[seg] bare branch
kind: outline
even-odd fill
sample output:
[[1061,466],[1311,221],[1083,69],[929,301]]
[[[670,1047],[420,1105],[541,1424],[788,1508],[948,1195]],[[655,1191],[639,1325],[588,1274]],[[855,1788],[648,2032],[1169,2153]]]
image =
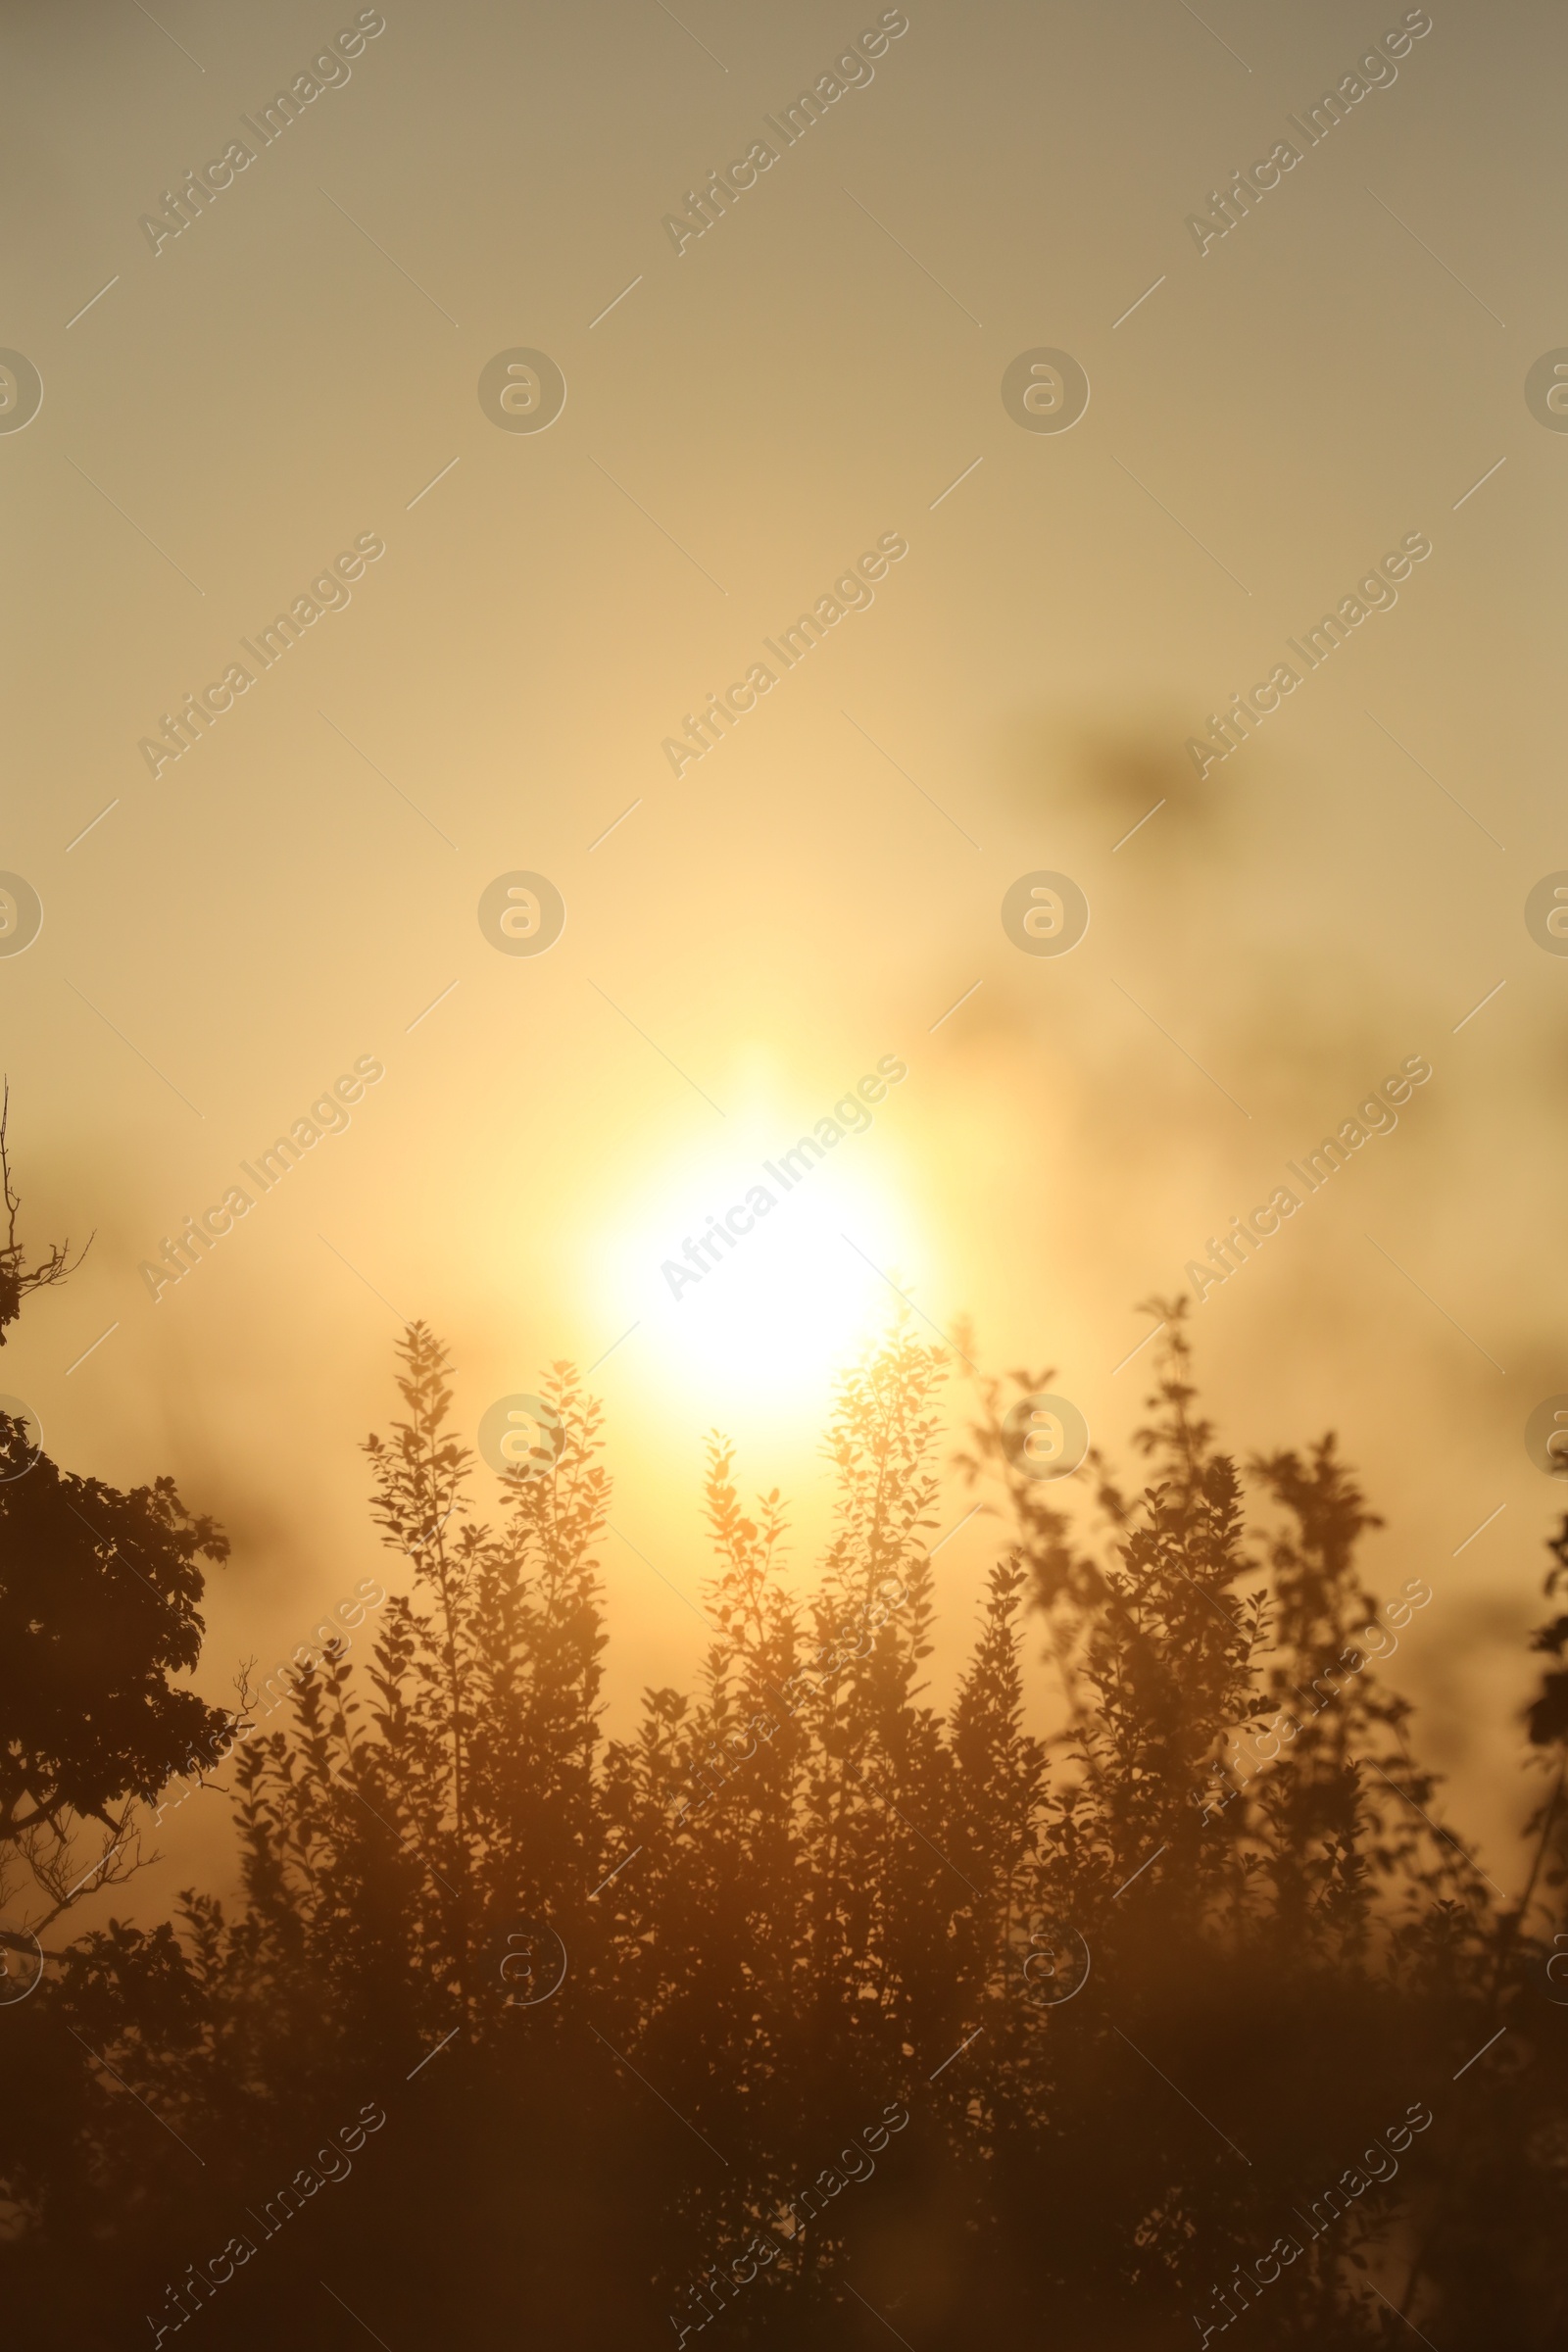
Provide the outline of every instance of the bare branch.
[[0,1180],[6,1219],[6,1241],[0,1245],[0,1346],[4,1346],[7,1327],[19,1317],[24,1298],[42,1288],[59,1286],[80,1265],[93,1237],[74,1261],[70,1258],[70,1243],[50,1246],[45,1256],[30,1268],[25,1265],[25,1248],[17,1235],[21,1202],[8,1162],[7,1132],[9,1113],[9,1080],[0,1094]]

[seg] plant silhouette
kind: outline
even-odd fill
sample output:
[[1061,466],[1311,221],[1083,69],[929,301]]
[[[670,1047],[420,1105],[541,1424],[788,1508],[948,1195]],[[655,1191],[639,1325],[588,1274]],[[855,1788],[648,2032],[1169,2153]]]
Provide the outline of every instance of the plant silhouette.
[[[1556,1794],[1537,1811],[1523,1896],[1504,1898],[1444,1817],[1440,1783],[1410,1749],[1410,1711],[1378,1671],[1431,1590],[1417,1577],[1381,1607],[1356,1565],[1373,1515],[1333,1440],[1237,1466],[1199,1412],[1181,1305],[1167,1305],[1135,1486],[1096,1453],[1072,1481],[1040,1485],[1010,1447],[1004,1406],[1050,1375],[982,1382],[963,1467],[1007,1522],[951,1704],[930,1697],[944,1355],[898,1329],[840,1388],[824,1434],[838,1503],[818,1574],[797,1577],[780,1494],[743,1502],[730,1445],[712,1439],[703,1497],[714,1564],[700,1592],[709,1638],[694,1690],[648,1690],[633,1729],[605,1736],[600,1542],[611,1501],[597,1408],[563,1363],[543,1390],[561,1428],[546,1471],[502,1479],[488,1519],[453,1420],[447,1354],[419,1324],[400,1346],[401,1419],[368,1446],[375,1524],[406,1567],[365,1665],[335,1651],[300,1682],[288,1730],[227,1729],[245,1889],[236,1917],[193,1891],[178,1922],[85,1936],[39,1999],[0,2023],[10,2073],[8,2306],[34,2343],[346,2346],[366,2330],[398,2352],[521,2330],[543,2344],[862,2347],[892,2334],[919,2352],[1014,2340],[1328,2346],[1557,2346],[1568,2319],[1555,2234],[1568,2169],[1554,1906],[1568,1864]],[[1562,1675],[1554,1670],[1529,1727],[1561,1790]],[[1033,1629],[1043,1629],[1056,1698],[1025,1705]],[[1560,1658],[1568,1621],[1539,1637]]]

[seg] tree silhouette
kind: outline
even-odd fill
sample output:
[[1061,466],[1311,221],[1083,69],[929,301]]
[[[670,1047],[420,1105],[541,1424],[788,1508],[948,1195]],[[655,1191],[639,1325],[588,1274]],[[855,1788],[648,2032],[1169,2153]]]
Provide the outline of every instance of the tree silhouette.
[[[189,1514],[170,1478],[127,1492],[63,1470],[39,1448],[22,1418],[0,1413],[0,2090],[9,2129],[0,2151],[0,2236],[13,2238],[20,2303],[38,2302],[58,2225],[68,2245],[103,2231],[102,2204],[88,2192],[113,2180],[134,2211],[133,2175],[115,2176],[113,2138],[93,2139],[96,2095],[85,2069],[103,2065],[76,2037],[65,1987],[81,1960],[40,1942],[74,1903],[131,1875],[144,1861],[139,1812],[194,1754],[226,1737],[237,1719],[170,1679],[196,1667],[202,1639],[203,1561],[222,1561],[228,1544],[212,1521]],[[0,1167],[10,1237],[0,1251],[0,1339],[30,1292],[63,1279],[71,1269],[63,1247],[28,1271],[4,1139],[9,1098],[0,1109]],[[156,2030],[155,1975],[126,1971],[122,1998],[139,1989],[146,2031]],[[90,2148],[89,2170],[70,2184],[59,2169]]]
[[[80,1890],[81,1827],[94,1822],[104,1834],[102,1856],[90,1875],[95,1887],[126,1874],[137,1852],[136,1812],[201,1750],[226,1734],[234,1718],[167,1679],[196,1666],[202,1638],[200,1560],[222,1561],[228,1544],[212,1521],[187,1514],[170,1478],[127,1493],[67,1472],[40,1452],[24,1472],[0,1483],[0,1905],[10,1911],[17,1891],[18,1864],[47,1907],[20,1919],[23,1934],[43,1935]],[[23,1455],[27,1436],[21,1424],[0,1413],[0,1444]]]
[[[85,1937],[37,2015],[93,2048],[15,2167],[12,2309],[88,2348],[186,2328],[225,2346],[342,2346],[363,2326],[395,2346],[478,2339],[519,2320],[543,2342],[863,2346],[891,2331],[920,2352],[1040,2336],[1132,2348],[1229,2336],[1287,2346],[1555,2346],[1568,2320],[1553,2225],[1568,2179],[1552,1903],[1568,1872],[1559,1808],[1542,1807],[1524,1896],[1504,1899],[1444,1819],[1441,1785],[1410,1748],[1410,1711],[1378,1671],[1431,1590],[1417,1577],[1381,1607],[1356,1566],[1373,1515],[1332,1439],[1238,1466],[1198,1412],[1182,1308],[1168,1305],[1134,1490],[1097,1453],[1074,1479],[1036,1482],[1005,1439],[1006,1384],[984,1381],[963,1464],[1010,1526],[977,1593],[974,1642],[945,1710],[929,1696],[943,1355],[897,1330],[842,1386],[824,1435],[837,1511],[815,1577],[798,1575],[778,1491],[744,1504],[729,1444],[711,1440],[704,1496],[714,1568],[698,1590],[709,1637],[695,1690],[648,1690],[636,1723],[611,1738],[601,1725],[605,1608],[596,1552],[611,1501],[596,1408],[564,1364],[545,1384],[556,1450],[536,1475],[507,1475],[482,1520],[440,1345],[416,1325],[401,1346],[402,1420],[368,1446],[375,1524],[408,1568],[365,1668],[331,1653],[301,1682],[289,1730],[246,1733],[233,1755],[244,1891],[237,1916],[193,1892],[178,1924]],[[1060,1699],[1038,1723],[1024,1698],[1026,1628],[1044,1629]],[[330,2154],[354,2116],[381,2116],[346,2178]],[[60,2261],[84,2236],[106,2257],[86,2276]],[[1549,1705],[1530,1719],[1537,1743],[1561,1736]]]
[[[0,1411],[0,1915],[13,1913],[20,1886],[44,1897],[0,1932],[16,1947],[32,1942],[80,1893],[78,1829],[93,1821],[108,1835],[90,1881],[97,1887],[128,1874],[138,1857],[133,1815],[205,1744],[225,1733],[232,1719],[167,1679],[196,1666],[201,1639],[202,1557],[217,1562],[227,1557],[227,1542],[210,1519],[191,1517],[169,1478],[127,1494],[61,1470],[34,1446],[24,1421]],[[7,1217],[7,1241],[0,1249],[0,1341],[31,1292],[63,1282],[71,1271],[69,1245],[51,1247],[40,1263],[28,1269],[7,1146],[9,1084],[0,1097],[0,1178]]]

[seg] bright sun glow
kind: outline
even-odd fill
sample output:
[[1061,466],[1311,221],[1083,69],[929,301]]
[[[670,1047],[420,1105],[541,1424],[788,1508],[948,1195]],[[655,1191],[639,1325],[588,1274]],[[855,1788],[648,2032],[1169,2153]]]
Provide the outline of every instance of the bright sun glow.
[[[910,1223],[891,1182],[882,1139],[873,1130],[847,1135],[817,1161],[781,1171],[780,1125],[770,1118],[748,1119],[755,1146],[681,1165],[657,1189],[650,1211],[609,1251],[607,1300],[636,1298],[667,1377],[710,1412],[732,1400],[753,1407],[818,1410],[832,1381],[898,1315],[900,1291],[915,1285],[920,1256]],[[727,1243],[716,1230],[725,1219],[735,1230]],[[764,1208],[756,1188],[772,1198]]]

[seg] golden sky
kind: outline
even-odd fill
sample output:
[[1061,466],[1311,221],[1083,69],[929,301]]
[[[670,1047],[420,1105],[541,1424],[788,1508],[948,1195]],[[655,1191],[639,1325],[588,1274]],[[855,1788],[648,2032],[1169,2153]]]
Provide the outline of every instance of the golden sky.
[[[793,1491],[808,1543],[827,1504],[815,1432],[834,1368],[906,1293],[933,1329],[970,1315],[985,1364],[1046,1366],[1113,1451],[1137,1418],[1145,1298],[1192,1286],[1184,1270],[1410,1057],[1432,1068],[1382,1132],[1194,1312],[1202,1377],[1233,1443],[1268,1448],[1336,1428],[1393,1525],[1373,1556],[1435,1587],[1401,1663],[1474,1812],[1516,1807],[1511,1724],[1556,1494],[1524,1452],[1529,1412],[1567,1383],[1557,1113],[1568,964],[1526,930],[1527,894],[1568,861],[1556,731],[1564,440],[1528,373],[1568,341],[1552,192],[1554,12],[1186,6],[739,10],[709,0],[562,9],[164,5],[7,12],[4,170],[18,218],[0,352],[13,715],[0,865],[38,894],[43,928],[0,968],[15,1153],[33,1234],[96,1240],[70,1287],[35,1300],[2,1367],[65,1465],[130,1485],[166,1470],[237,1543],[212,1590],[206,1686],[299,1640],[375,1562],[354,1442],[385,1418],[400,1319],[423,1315],[455,1346],[465,1429],[561,1356],[599,1367],[616,1475],[612,1701],[690,1673],[703,1629],[647,1563],[693,1596],[706,1567],[692,1505],[708,1428],[741,1441],[743,1479]],[[888,1062],[907,1070],[695,1288],[661,1271]],[[301,1121],[325,1130],[176,1285],[138,1271]],[[1091,918],[1068,955],[1021,953],[1002,902],[1034,873],[1069,876]],[[545,953],[504,953],[480,900],[514,875],[544,876],[565,917]],[[1028,430],[1018,389],[1039,352],[1067,354],[1089,390],[1068,430]],[[954,1645],[996,1540],[979,1518],[937,1562]],[[1223,761],[1188,749],[1282,662],[1299,678]],[[751,670],[754,696],[697,760],[664,748]],[[225,673],[177,760],[141,748]],[[1346,639],[1313,669],[1290,643],[1339,612]],[[787,667],[777,641],[806,612],[821,635]],[[815,88],[821,117],[787,139],[783,112]],[[292,89],[297,118],[263,137],[259,112]],[[1313,138],[1306,112],[1335,89],[1344,117]]]

